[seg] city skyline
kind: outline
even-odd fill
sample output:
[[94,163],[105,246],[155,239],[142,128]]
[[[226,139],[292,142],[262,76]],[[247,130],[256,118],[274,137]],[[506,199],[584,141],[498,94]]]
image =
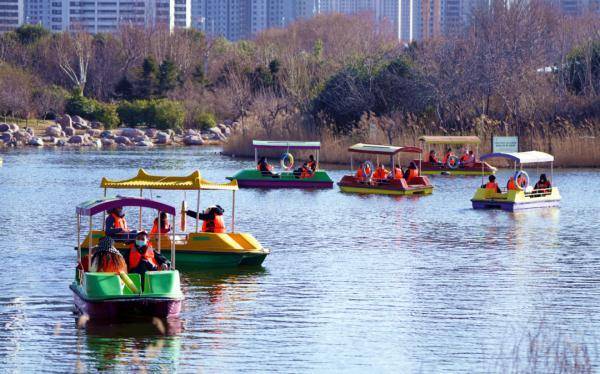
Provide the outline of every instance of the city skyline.
[[[489,4],[489,0],[104,0],[100,1],[78,0],[0,0],[0,31],[8,31],[24,23],[39,24],[54,32],[80,28],[94,33],[115,31],[122,24],[146,27],[165,25],[172,30],[176,28],[195,28],[214,36],[222,36],[232,41],[251,38],[265,29],[283,27],[297,20],[328,13],[362,14],[366,17],[373,17],[375,21],[389,24],[398,40],[407,42],[456,33],[466,24],[473,9]],[[567,14],[577,14],[588,8],[598,9],[599,0],[549,0]]]

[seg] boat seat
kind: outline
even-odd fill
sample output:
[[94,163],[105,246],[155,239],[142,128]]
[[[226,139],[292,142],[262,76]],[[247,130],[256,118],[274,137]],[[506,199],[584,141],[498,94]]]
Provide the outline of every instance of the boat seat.
[[[137,273],[129,273],[128,275],[132,282],[136,287],[138,290],[142,290],[141,279],[141,275]],[[123,290],[123,294],[126,295],[132,295],[134,294],[126,285]]]

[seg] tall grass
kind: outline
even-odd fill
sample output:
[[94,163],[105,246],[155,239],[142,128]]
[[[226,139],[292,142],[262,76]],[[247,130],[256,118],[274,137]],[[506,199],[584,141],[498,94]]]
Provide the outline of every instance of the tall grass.
[[[555,167],[600,167],[600,124],[586,123],[577,127],[566,121],[560,119],[553,123],[532,125],[521,129],[519,139],[519,151],[537,150],[555,155]],[[243,157],[254,157],[253,139],[268,140],[302,140],[321,141],[320,161],[327,163],[347,163],[349,158],[347,150],[350,145],[360,142],[380,144],[390,144],[387,137],[381,129],[360,128],[353,134],[346,136],[335,135],[328,131],[308,131],[302,126],[284,129],[279,128],[266,130],[250,121],[246,121],[245,127],[233,134],[223,146],[223,153]],[[418,139],[421,135],[476,135],[480,137],[479,154],[491,153],[491,143],[493,135],[504,136],[516,133],[509,127],[486,122],[474,124],[471,131],[451,132],[432,124],[427,126],[410,125],[394,137],[393,145],[420,146]],[[443,151],[442,146],[435,146],[439,154]],[[265,156],[279,156],[266,153]]]

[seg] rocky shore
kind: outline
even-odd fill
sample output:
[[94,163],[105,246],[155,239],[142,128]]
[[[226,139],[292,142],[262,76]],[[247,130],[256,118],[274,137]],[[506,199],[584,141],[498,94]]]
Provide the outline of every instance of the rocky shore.
[[104,129],[103,123],[88,121],[78,116],[65,115],[43,130],[35,130],[31,127],[23,128],[13,123],[0,123],[0,147],[21,147],[25,146],[42,147],[46,146],[65,147],[125,148],[163,146],[196,146],[223,143],[239,126],[238,122],[228,121],[204,131],[191,129],[181,130],[167,130],[163,131],[152,128],[119,128],[114,130]]

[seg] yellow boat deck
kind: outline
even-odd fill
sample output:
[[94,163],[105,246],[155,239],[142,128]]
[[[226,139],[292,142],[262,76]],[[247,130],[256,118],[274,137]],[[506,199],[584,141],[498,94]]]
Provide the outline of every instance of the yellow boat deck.
[[[252,253],[268,253],[268,250],[262,247],[260,243],[250,234],[246,233],[213,233],[197,232],[199,233],[175,234],[175,251],[196,252],[233,253],[235,254]],[[162,250],[170,250],[172,235],[164,234],[160,236],[160,246]],[[105,236],[104,231],[98,230],[91,231],[92,241],[92,246],[98,245],[99,239]],[[88,249],[90,235],[88,234],[81,242],[82,249]],[[128,249],[128,245],[121,241],[117,241],[114,246],[118,249]],[[155,249],[158,249],[158,237],[154,237],[150,239]]]

